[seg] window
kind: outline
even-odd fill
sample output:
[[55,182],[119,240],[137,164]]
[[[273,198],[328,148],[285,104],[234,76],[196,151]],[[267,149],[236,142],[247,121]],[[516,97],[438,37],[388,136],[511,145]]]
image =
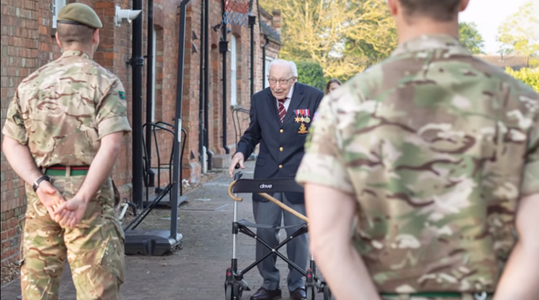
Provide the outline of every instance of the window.
[[58,13],[66,4],[66,0],[52,0],[52,28],[57,28],[57,19]]
[[232,34],[230,44],[231,42],[231,79],[230,77],[231,85],[231,105],[233,106],[237,104],[237,54],[237,50],[236,37]]
[[272,61],[273,61],[273,58],[269,57],[266,56],[265,63],[265,72],[264,77],[265,83],[264,88],[269,87],[269,83],[268,79],[270,66]]

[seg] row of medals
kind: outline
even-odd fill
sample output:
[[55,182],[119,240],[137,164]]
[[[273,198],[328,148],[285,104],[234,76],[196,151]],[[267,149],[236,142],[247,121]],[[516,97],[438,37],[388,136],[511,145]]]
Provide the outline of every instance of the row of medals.
[[296,116],[295,121],[297,123],[310,123],[311,119],[307,116],[303,117],[305,116]]

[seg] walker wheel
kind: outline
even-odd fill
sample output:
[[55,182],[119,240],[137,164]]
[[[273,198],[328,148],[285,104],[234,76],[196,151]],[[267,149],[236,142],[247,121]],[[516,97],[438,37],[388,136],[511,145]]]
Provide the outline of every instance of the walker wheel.
[[234,289],[233,287],[234,293],[233,298],[234,300],[238,300],[241,299],[243,291],[243,287],[239,284],[238,283],[234,283]]
[[226,284],[225,287],[225,300],[234,300],[233,289],[231,284]]
[[324,300],[331,300],[333,299],[332,296],[331,292],[328,285],[326,283],[323,288],[323,290]]
[[229,284],[225,284],[225,300],[237,300],[241,299],[242,293],[243,293],[243,289],[240,285],[236,283],[232,284],[228,283]]
[[315,294],[315,286],[307,286],[306,289],[306,299],[309,300],[315,300],[316,295]]

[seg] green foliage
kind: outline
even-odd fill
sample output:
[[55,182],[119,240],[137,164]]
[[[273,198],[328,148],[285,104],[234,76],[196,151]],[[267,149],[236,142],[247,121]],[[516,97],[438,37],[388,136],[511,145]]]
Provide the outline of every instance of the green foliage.
[[539,68],[532,69],[528,68],[524,68],[519,70],[520,71],[515,71],[507,67],[506,72],[508,73],[514,77],[520,80],[531,87],[536,91],[539,92]]
[[483,38],[480,34],[475,23],[471,22],[472,23],[461,22],[459,25],[459,39],[461,43],[465,45],[468,50],[469,50],[474,54],[483,54],[484,42]]
[[539,68],[539,58],[532,58],[534,57],[530,58],[529,62],[529,66],[531,69],[538,68]]
[[538,16],[534,14],[532,2],[529,2],[519,8],[518,12],[508,18],[498,29],[498,41],[502,43],[500,51],[503,54],[514,54],[531,56],[535,56],[539,55],[539,20]]
[[260,5],[270,11],[277,9],[281,11],[282,21],[282,33],[284,44],[280,51],[280,57],[289,60],[315,62],[321,66],[326,78],[337,78],[345,80],[362,71],[367,67],[388,56],[396,46],[397,42],[395,23],[388,10],[386,0],[328,0],[261,0]]
[[[368,33],[362,30],[348,34],[345,44],[344,55],[360,57],[365,68],[373,65],[388,57],[395,49],[397,45],[397,33],[394,19],[390,14],[385,1],[352,1],[357,8],[359,15],[363,17],[360,23],[366,29],[371,29]],[[345,81],[355,74],[339,74],[337,77],[343,81]]]
[[296,61],[298,72],[298,82],[310,85],[324,91],[326,82],[325,83],[324,73],[322,67],[318,64],[313,62],[301,61]]

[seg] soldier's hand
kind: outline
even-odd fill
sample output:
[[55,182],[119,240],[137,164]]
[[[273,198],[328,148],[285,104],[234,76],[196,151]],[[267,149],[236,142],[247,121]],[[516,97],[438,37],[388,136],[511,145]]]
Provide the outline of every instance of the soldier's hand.
[[36,194],[40,201],[46,209],[53,220],[54,218],[54,213],[59,206],[66,202],[64,198],[62,197],[60,193],[52,184],[47,181],[43,181],[39,186],[37,190],[36,189]]
[[60,226],[73,228],[83,219],[87,206],[87,202],[79,198],[75,197],[63,203],[63,204],[58,207],[54,213],[54,220],[60,224]]
[[245,169],[244,164],[244,157],[243,153],[239,152],[232,157],[232,158],[231,162],[229,166],[229,171],[230,177],[233,177],[234,173],[234,169],[235,170],[238,164],[241,169]]

